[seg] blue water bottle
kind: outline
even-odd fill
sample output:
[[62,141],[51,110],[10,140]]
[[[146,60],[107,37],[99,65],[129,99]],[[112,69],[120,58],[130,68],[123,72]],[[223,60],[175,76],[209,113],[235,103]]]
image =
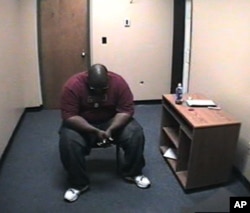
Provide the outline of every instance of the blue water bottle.
[[175,97],[176,95],[175,99],[175,103],[178,104],[182,104],[183,92],[182,84],[180,83],[178,83],[178,84],[175,91]]

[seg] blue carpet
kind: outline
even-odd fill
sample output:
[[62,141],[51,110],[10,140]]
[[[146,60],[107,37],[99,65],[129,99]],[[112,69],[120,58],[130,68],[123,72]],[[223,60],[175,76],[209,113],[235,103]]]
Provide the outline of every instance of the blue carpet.
[[95,149],[88,159],[88,167],[91,180],[91,186],[90,190],[82,195],[77,202],[70,204],[63,201],[63,194],[67,187],[66,174],[62,167],[59,156],[58,147],[58,129],[60,125],[60,114],[58,110],[43,110],[36,112],[27,112],[24,116],[22,121],[14,137],[1,167],[0,176],[0,188],[1,192],[0,201],[0,211],[4,213],[65,213],[76,213],[78,212],[95,213],[175,213],[201,211],[224,211],[229,211],[229,196],[250,196],[249,188],[245,185],[237,174],[232,174],[230,182],[224,185],[191,193],[185,193],[162,157],[159,150],[159,142],[161,115],[161,104],[154,104],[152,105],[137,105],[136,108],[135,118],[140,122],[144,129],[146,139],[145,156],[147,164],[143,172],[151,179],[152,184],[151,188],[145,190],[137,188],[135,185],[124,182],[121,178],[117,176],[115,169],[115,149],[111,148],[105,149]]

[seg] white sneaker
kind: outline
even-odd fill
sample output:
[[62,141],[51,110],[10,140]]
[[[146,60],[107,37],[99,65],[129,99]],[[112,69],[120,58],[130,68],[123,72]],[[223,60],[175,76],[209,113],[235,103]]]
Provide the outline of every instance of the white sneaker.
[[139,188],[145,188],[143,189],[150,187],[151,183],[149,179],[145,176],[143,175],[138,175],[140,176],[132,177],[125,177],[125,180],[134,182]]
[[66,191],[64,195],[64,199],[69,202],[73,202],[77,200],[82,192],[86,191],[86,189],[87,191],[89,187],[87,184],[85,187],[80,190],[72,188],[70,188]]

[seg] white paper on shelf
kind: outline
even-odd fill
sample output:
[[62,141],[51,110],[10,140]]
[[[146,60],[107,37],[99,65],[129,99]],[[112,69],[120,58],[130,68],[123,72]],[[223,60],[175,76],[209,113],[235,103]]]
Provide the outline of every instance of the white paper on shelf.
[[168,148],[164,154],[163,156],[167,158],[176,159],[177,159],[176,150],[175,150],[172,148]]

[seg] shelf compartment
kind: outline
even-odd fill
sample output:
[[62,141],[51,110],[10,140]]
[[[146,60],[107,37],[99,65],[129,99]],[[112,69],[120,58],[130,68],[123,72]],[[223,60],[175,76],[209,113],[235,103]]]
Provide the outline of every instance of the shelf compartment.
[[191,146],[191,142],[190,138],[186,135],[184,131],[180,131],[180,135],[179,140],[180,140],[179,144],[178,155],[179,156],[178,159],[177,166],[176,170],[179,171],[187,170],[188,168],[190,153]]
[[[163,108],[163,119],[167,120],[169,122],[165,122],[166,124],[165,126],[175,126],[183,129],[190,138],[192,138],[192,132],[193,128],[176,110],[167,103],[164,103]],[[162,123],[163,127],[164,125],[164,123]]]
[[172,118],[175,119],[178,124],[181,123],[182,117],[181,119],[180,115],[175,112],[173,108],[172,108],[168,105],[166,104],[167,103],[163,104],[163,109],[165,109],[168,113],[170,117],[170,114]]
[[176,160],[171,159],[167,158],[166,159],[170,166],[175,172],[176,170]]
[[[176,163],[177,165],[176,160],[164,157],[165,161],[169,164],[171,169],[175,171],[176,171]],[[169,147],[167,146],[160,146],[160,150],[162,154],[163,156],[164,154],[167,150]]]
[[174,128],[168,127],[163,127],[163,130],[164,132],[176,148],[180,147],[179,146],[179,130]]
[[160,146],[160,150],[163,155],[169,147],[167,146]]
[[169,113],[167,108],[163,106],[162,109],[162,115],[163,113],[162,119],[162,123],[161,121],[162,126],[169,126],[177,128],[181,127],[180,126],[180,124],[176,118]]
[[187,185],[187,182],[188,172],[186,171],[178,171],[180,172],[176,172],[176,175],[181,184],[185,189]]

